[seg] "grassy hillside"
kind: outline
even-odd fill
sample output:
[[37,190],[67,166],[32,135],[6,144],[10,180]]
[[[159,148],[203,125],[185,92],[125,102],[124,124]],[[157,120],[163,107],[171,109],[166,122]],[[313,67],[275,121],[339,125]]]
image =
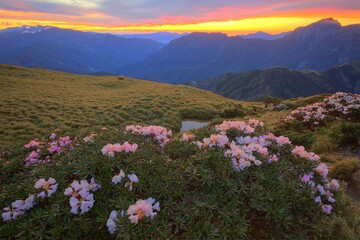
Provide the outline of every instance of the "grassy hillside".
[[65,133],[72,133],[84,128],[99,129],[103,127],[117,127],[128,124],[157,124],[179,131],[181,124],[181,119],[186,118],[213,119],[217,116],[232,116],[241,115],[243,110],[240,102],[227,99],[209,92],[185,86],[173,86],[165,84],[139,80],[125,77],[109,77],[78,75],[39,69],[29,69],[4,65],[0,65],[0,144],[5,145],[16,142],[22,144],[32,138],[43,136],[58,127]]
[[306,97],[322,93],[334,93],[338,91],[360,93],[360,62],[352,62],[350,63],[341,65],[330,69],[326,71],[298,71],[289,69],[282,67],[269,68],[264,70],[256,70],[239,73],[231,73],[202,82],[193,82],[188,84],[202,89],[206,89],[229,98],[241,100],[263,100],[269,97],[275,97],[285,99],[300,97]]
[[[357,158],[335,159],[332,151],[342,150],[359,140],[358,111],[349,106],[351,122],[342,114],[339,121],[331,118],[319,124],[318,129],[308,128],[300,120],[281,123],[281,119],[298,107],[321,101],[324,95],[283,101],[290,109],[280,110],[266,107],[264,103],[243,103],[218,96],[209,92],[185,86],[175,86],[121,77],[82,76],[38,69],[29,69],[1,66],[1,140],[8,148],[0,153],[0,239],[211,239],[357,239],[360,234],[360,210],[344,193],[346,185],[331,178],[335,176],[345,180],[359,166]],[[214,118],[212,125],[181,135],[171,133],[170,129],[179,130],[181,118]],[[241,118],[247,121],[224,121],[220,118]],[[327,148],[334,135],[337,141],[332,145],[334,149]],[[322,154],[326,164],[319,161],[318,152]],[[253,117],[266,121],[248,120]],[[18,147],[9,145],[18,142]],[[167,126],[145,126],[151,124]],[[298,145],[306,145],[306,150]]]

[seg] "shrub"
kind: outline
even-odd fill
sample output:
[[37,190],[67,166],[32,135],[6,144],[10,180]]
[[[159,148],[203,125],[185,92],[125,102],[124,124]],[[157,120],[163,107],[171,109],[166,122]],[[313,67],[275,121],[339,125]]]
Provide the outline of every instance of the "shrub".
[[[332,206],[334,214],[341,210],[337,182],[326,178],[327,172],[326,165],[319,163],[315,154],[306,152],[304,148],[292,145],[286,137],[277,137],[267,132],[260,121],[253,120],[247,122],[224,122],[214,127],[209,126],[196,132],[194,137],[187,141],[176,140],[171,137],[171,131],[157,126],[128,126],[125,131],[116,129],[99,131],[79,138],[60,138],[56,135],[53,140],[33,141],[25,146],[29,147],[11,159],[17,168],[7,165],[0,169],[7,174],[1,183],[0,205],[3,209],[16,200],[27,199],[28,194],[37,192],[33,185],[40,180],[54,178],[58,187],[57,192],[45,199],[37,198],[34,207],[15,220],[0,223],[0,238],[112,239],[116,237],[121,239],[216,238],[244,239],[249,238],[274,238],[278,239],[295,238],[311,238],[322,234],[323,229],[319,228],[318,223],[332,218]],[[49,151],[60,148],[59,154],[51,153],[51,161],[37,160],[25,167],[24,160],[33,151],[39,152],[35,159],[49,155]],[[89,199],[80,201],[80,204],[90,202],[82,215],[77,209],[71,213],[72,204],[79,204],[78,200],[91,195]],[[78,188],[74,180],[80,181],[82,187]],[[94,181],[102,187],[89,186]],[[355,231],[349,226],[348,231]],[[46,183],[42,188],[47,189]],[[108,231],[116,233],[111,235]]]
[[226,118],[233,118],[237,117],[244,116],[244,111],[243,109],[238,107],[233,107],[235,108],[230,108],[224,109],[223,114],[222,112],[221,117]]
[[344,119],[348,121],[355,121],[355,122],[360,120],[360,95],[356,94],[348,93],[338,92],[333,95],[324,99],[322,102],[318,102],[304,107],[300,107],[291,112],[291,114],[287,116],[283,119],[284,122],[289,121],[297,120],[302,122],[305,126],[312,130],[319,126],[323,125],[328,121]]
[[277,126],[274,131],[274,134],[281,135],[281,134],[285,135],[290,138],[293,144],[297,145],[301,145],[307,148],[311,148],[315,141],[315,134],[313,131],[309,131],[301,122],[297,121],[293,121],[291,122],[286,122],[282,124]]
[[359,160],[356,158],[348,158],[343,160],[342,160],[333,164],[332,168],[331,168],[330,172],[335,178],[346,180],[344,179],[349,179],[352,173],[356,172],[360,167]]
[[359,147],[360,145],[360,123],[345,122],[341,122],[340,125],[335,126],[338,128],[334,131],[331,131],[331,138],[333,138],[339,146],[344,146]]

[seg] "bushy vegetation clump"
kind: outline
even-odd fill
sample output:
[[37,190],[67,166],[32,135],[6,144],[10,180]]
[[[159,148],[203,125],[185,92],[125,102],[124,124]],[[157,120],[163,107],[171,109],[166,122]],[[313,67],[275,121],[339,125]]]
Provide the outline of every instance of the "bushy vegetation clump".
[[345,158],[341,160],[336,162],[332,165],[331,170],[330,172],[332,176],[334,176],[339,179],[344,180],[349,180],[349,177],[350,179],[352,173],[353,173],[360,169],[360,163],[358,159],[349,157],[351,158]]
[[274,132],[287,135],[294,143],[303,145],[319,154],[325,154],[350,148],[358,152],[360,145],[360,95],[348,93],[337,93],[323,99],[322,101],[313,103],[293,110],[290,114],[282,118],[282,123],[275,128]]
[[318,126],[324,125],[328,121],[338,120],[342,119],[355,121],[360,122],[360,95],[356,94],[346,93],[342,92],[338,92],[333,95],[324,99],[322,102],[318,102],[304,107],[300,107],[291,112],[291,114],[285,117],[282,121],[291,121],[296,120],[301,121],[304,125],[310,129],[313,129]]
[[94,131],[82,136],[61,136],[60,132],[53,132],[49,139],[36,139],[26,144],[24,148],[7,154],[1,164],[1,182],[0,204],[3,221],[0,225],[0,238],[110,239],[118,237],[122,239],[179,238],[185,239],[204,238],[256,239],[263,238],[295,238],[299,239],[332,237],[330,231],[323,223],[327,221],[340,222],[346,231],[342,236],[349,239],[359,233],[357,228],[349,224],[344,213],[342,195],[337,181],[327,177],[328,170],[316,154],[307,151],[301,146],[294,146],[287,137],[274,135],[266,131],[261,121],[249,120],[248,122],[226,121],[213,127],[209,126],[194,132],[185,133],[179,137],[173,137],[171,131],[163,127],[132,125],[119,129],[111,128]]

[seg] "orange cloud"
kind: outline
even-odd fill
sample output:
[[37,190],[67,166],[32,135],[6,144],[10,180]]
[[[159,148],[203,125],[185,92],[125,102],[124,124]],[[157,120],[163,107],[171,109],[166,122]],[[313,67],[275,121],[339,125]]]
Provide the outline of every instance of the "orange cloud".
[[[22,25],[48,25],[85,31],[111,32],[115,33],[168,31],[175,32],[223,32],[230,35],[243,34],[259,31],[264,31],[270,33],[277,33],[294,30],[296,27],[307,25],[323,18],[334,17],[344,25],[360,23],[360,10],[317,9],[301,10],[282,12],[274,12],[270,13],[270,9],[264,8],[261,15],[256,15],[256,11],[249,9],[238,10],[229,7],[225,7],[216,12],[210,12],[200,17],[176,16],[164,16],[141,23],[133,24],[135,23],[121,21],[121,25],[116,25],[119,19],[95,10],[88,9],[80,15],[66,15],[41,12],[0,10],[0,29]],[[257,16],[240,19],[235,17],[244,10],[248,14]],[[205,8],[200,11],[206,11]]]

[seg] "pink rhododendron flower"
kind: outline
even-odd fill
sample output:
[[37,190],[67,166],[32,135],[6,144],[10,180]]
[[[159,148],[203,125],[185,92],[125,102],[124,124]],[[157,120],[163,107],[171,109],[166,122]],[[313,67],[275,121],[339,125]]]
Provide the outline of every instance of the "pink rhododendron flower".
[[108,144],[104,146],[101,150],[101,151],[103,154],[108,156],[109,157],[114,157],[115,151],[116,153],[115,148],[113,144]]
[[116,175],[112,178],[112,182],[116,184],[120,182],[121,182],[122,179],[125,178],[125,174],[122,169],[121,171],[120,169],[120,173],[117,175]]
[[40,179],[36,182],[34,187],[37,189],[41,189],[45,190],[41,192],[36,196],[43,198],[47,197],[51,197],[51,195],[57,191],[58,185],[56,182],[57,181],[53,178],[49,178],[47,182],[45,179]]
[[56,133],[52,133],[49,138],[50,140],[54,140],[56,138],[57,134]]
[[83,139],[84,142],[93,142],[94,138],[96,135],[97,134],[92,133],[88,136],[87,136],[84,138]]
[[316,185],[318,186],[316,187],[318,192],[322,195],[325,195],[326,193],[324,187],[320,185]]
[[215,126],[215,130],[221,134],[226,134],[227,130],[231,129],[235,129],[243,132],[249,134],[253,133],[255,130],[254,128],[246,124],[245,122],[241,121],[224,121],[222,124],[218,125]]
[[80,214],[84,214],[84,213],[89,211],[93,206],[95,201],[93,197],[93,195],[86,191],[81,191],[80,190],[79,195],[77,198],[72,196],[69,201],[70,203],[71,209],[71,213],[76,214],[78,214],[80,209]]
[[259,126],[262,127],[264,126],[264,123],[259,121],[260,120],[253,119],[249,119],[248,121],[248,125],[255,128]]
[[45,143],[38,141],[40,140],[36,139],[31,141],[29,141],[31,142],[23,146],[26,148],[37,148],[43,145]]
[[115,152],[124,152],[128,153],[130,152],[134,152],[137,150],[138,146],[136,143],[132,144],[127,143],[129,142],[125,142],[122,145],[118,143],[114,144],[108,144],[103,147],[102,150],[101,150],[103,154],[108,156],[109,157],[114,157]]
[[320,175],[325,178],[326,177],[328,173],[328,169],[326,165],[327,164],[321,163],[314,169],[319,175]]
[[134,174],[130,174],[129,176],[128,174],[128,177],[130,181],[125,184],[124,186],[130,190],[128,191],[132,191],[133,187],[133,183],[137,183],[139,181],[138,177]]
[[40,149],[35,150],[37,151],[33,151],[25,158],[24,162],[25,160],[25,165],[27,166],[37,163],[39,160],[40,155],[39,152],[40,154]]
[[324,204],[323,206],[322,204],[322,209],[326,214],[330,214],[332,210],[332,206],[330,205]]
[[304,174],[302,178],[301,177],[302,182],[307,183],[309,182],[312,177],[313,179],[313,174],[311,173],[309,174]]
[[277,141],[278,146],[290,145],[291,144],[291,140],[290,142],[289,138],[282,136],[280,136],[276,138],[276,143]]
[[206,146],[213,147],[218,146],[223,148],[227,143],[228,145],[229,140],[227,136],[219,134],[213,134],[208,138],[204,138],[203,141],[203,145]]
[[145,126],[145,127],[138,125],[129,125],[131,126],[126,126],[125,133],[128,132],[144,136],[153,136],[154,139],[158,141],[161,147],[162,147],[170,141],[169,137],[173,136],[172,135],[172,131],[160,126]]
[[3,221],[8,221],[15,220],[20,216],[24,215],[25,212],[33,207],[35,203],[35,199],[34,195],[30,194],[27,199],[23,200],[18,200],[14,201],[11,205],[11,208],[9,207],[4,208],[3,210],[2,217]]
[[268,161],[270,163],[279,161],[278,160],[278,156],[274,154],[275,155],[271,155]]
[[[108,228],[108,230],[110,234],[114,234],[118,229],[117,224],[116,226],[116,221],[120,220],[118,219],[118,215],[117,211],[113,210],[110,214],[108,219],[106,225]],[[122,211],[121,214],[122,218],[124,215],[124,211]]]
[[123,152],[124,150],[126,153],[131,152],[135,152],[137,150],[138,146],[137,144],[129,144],[126,140],[126,143],[125,141],[121,148]]
[[189,142],[195,138],[195,135],[191,133],[183,133],[182,138],[181,137],[180,141],[184,141]]
[[28,196],[29,197],[25,199],[23,203],[22,209],[24,210],[28,210],[34,207],[35,203],[35,196],[33,194],[29,194]]
[[336,189],[335,190],[339,188],[340,186],[338,182],[336,181],[338,180],[332,179],[330,183],[330,187],[331,185],[332,189]]
[[130,223],[138,224],[138,221],[144,218],[145,217],[150,217],[152,220],[157,213],[153,210],[160,211],[160,206],[159,202],[155,203],[155,200],[151,198],[146,199],[148,200],[138,200],[134,205],[130,205],[127,211],[127,214],[130,215],[128,219],[132,222]]
[[71,208],[71,212],[74,214],[78,214],[78,213],[80,209],[80,214],[82,214],[89,211],[93,206],[95,201],[93,197],[93,194],[90,193],[90,191],[95,191],[101,188],[100,184],[95,183],[95,179],[93,178],[92,178],[89,183],[87,180],[81,180],[80,183],[76,180],[75,179],[72,183],[70,188],[69,186],[64,192],[65,195],[71,196],[69,201]]

